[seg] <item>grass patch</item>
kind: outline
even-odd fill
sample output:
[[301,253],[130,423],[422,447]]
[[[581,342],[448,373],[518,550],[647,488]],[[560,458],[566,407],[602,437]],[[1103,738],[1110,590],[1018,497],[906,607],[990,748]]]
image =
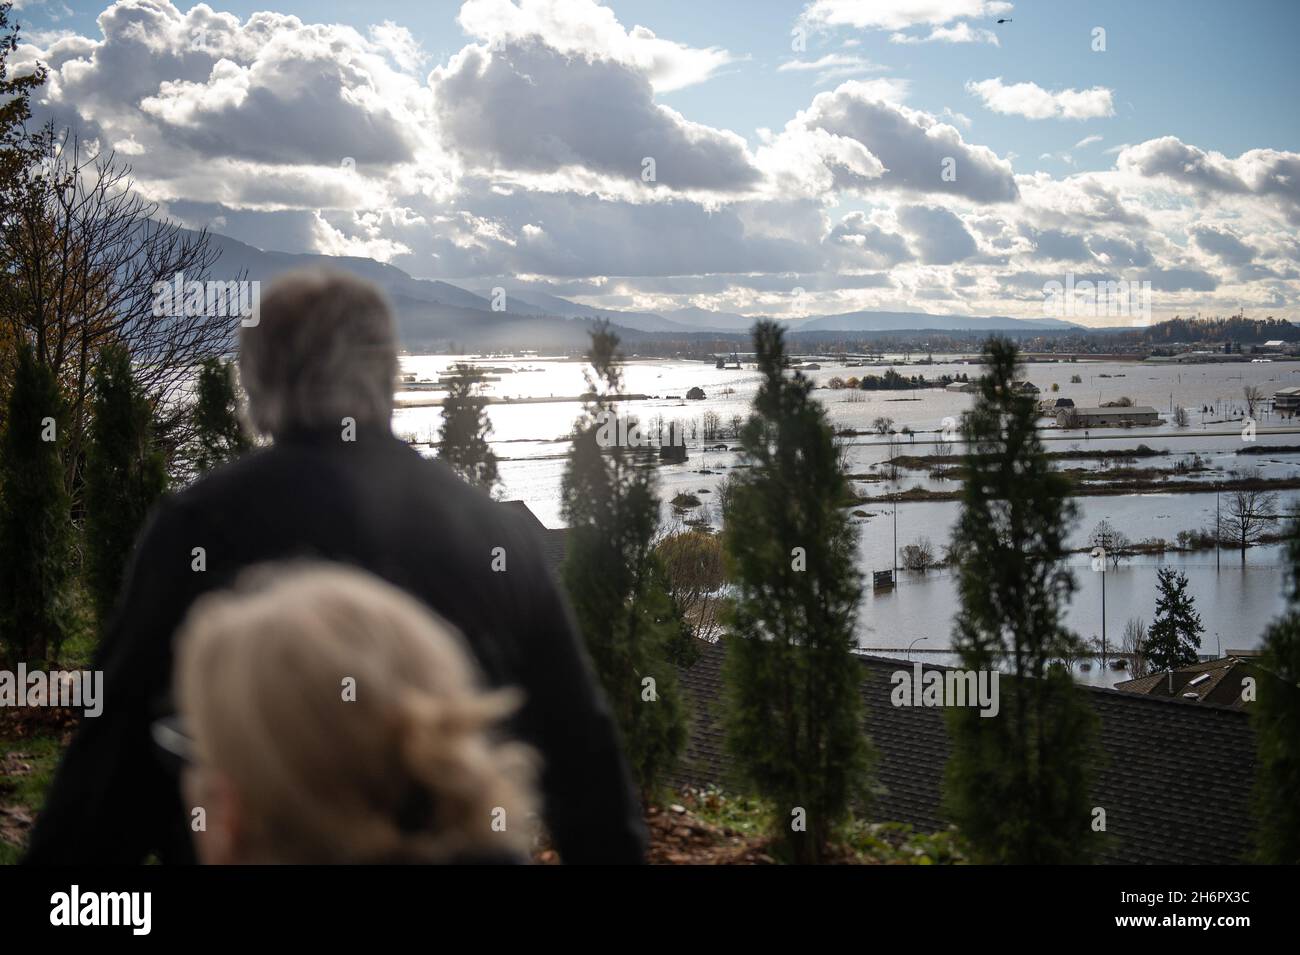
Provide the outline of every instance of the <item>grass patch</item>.
[[37,734],[21,738],[7,737],[0,739],[0,864],[16,864],[19,860],[31,825],[44,803],[45,797],[64,749],[63,732]]
[[[841,828],[830,853],[832,861],[851,864],[933,865],[940,864],[966,864],[970,853],[955,828],[933,833],[916,832],[911,825],[893,822],[872,822],[854,819]],[[773,842],[769,836],[777,823],[784,824],[785,817],[777,814],[770,802],[754,796],[729,793],[713,786],[684,792],[682,804],[699,820],[725,831],[735,833],[764,847],[772,859],[779,860],[783,854],[781,846]]]

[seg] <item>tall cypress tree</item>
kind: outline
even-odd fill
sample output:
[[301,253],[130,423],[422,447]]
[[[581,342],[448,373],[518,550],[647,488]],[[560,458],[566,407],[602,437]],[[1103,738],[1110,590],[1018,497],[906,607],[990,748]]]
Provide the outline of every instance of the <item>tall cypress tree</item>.
[[1199,613],[1195,610],[1193,598],[1186,591],[1188,581],[1185,575],[1171,568],[1160,568],[1158,572],[1158,593],[1154,619],[1142,647],[1150,671],[1161,672],[1196,663],[1204,629]]
[[1268,864],[1300,864],[1300,694],[1300,521],[1292,524],[1289,548],[1291,578],[1288,582],[1288,606],[1284,615],[1270,626],[1264,635],[1260,668],[1274,678],[1260,684],[1252,713],[1257,742],[1257,773],[1254,806],[1257,821],[1256,838],[1256,861]]
[[812,383],[800,373],[787,378],[783,332],[774,322],[758,322],[753,333],[762,382],[739,438],[746,469],[736,472],[726,507],[723,538],[734,599],[728,613],[730,626],[725,667],[727,742],[746,781],[776,806],[775,827],[796,862],[815,862],[822,859],[837,826],[848,819],[853,803],[865,799],[870,758],[859,691],[862,670],[854,658],[856,613],[862,585],[856,567],[856,533],[843,507],[849,492],[824,409],[810,395]]
[[623,737],[625,753],[643,795],[651,797],[682,751],[686,736],[684,711],[669,652],[682,627],[663,585],[664,572],[653,546],[660,519],[653,462],[643,450],[616,443],[603,448],[602,425],[615,410],[622,383],[618,340],[603,323],[592,332],[588,389],[591,396],[576,426],[562,485],[563,515],[569,527],[562,575],[595,668]]
[[250,448],[252,443],[240,420],[238,399],[231,367],[219,358],[211,357],[202,362],[198,376],[192,413],[195,434],[191,448],[191,462],[197,472],[203,473],[241,454]]
[[129,351],[116,343],[101,350],[95,370],[91,428],[86,467],[87,580],[101,624],[106,621],[113,607],[133,545],[150,508],[167,488],[166,460],[154,444],[152,408],[133,376]]
[[447,394],[443,401],[439,456],[466,482],[492,494],[499,483],[497,459],[488,441],[492,426],[486,412],[487,398],[478,392],[483,377],[472,365],[458,362],[454,367]]
[[1094,751],[1095,718],[1062,661],[1078,656],[1082,644],[1062,623],[1063,607],[1076,586],[1065,561],[1067,534],[1076,517],[1066,478],[1050,467],[1037,432],[1035,402],[1013,390],[1018,358],[1013,344],[994,338],[983,347],[985,370],[975,406],[963,420],[966,478],[953,543],[960,602],[953,642],[967,670],[1001,670],[1012,679],[1000,679],[998,716],[986,717],[973,707],[950,707],[948,716],[952,746],[946,792],[949,813],[970,842],[977,861],[1038,864],[1086,861],[1095,847],[1088,798],[1089,768]]
[[57,657],[71,619],[71,513],[59,446],[66,420],[66,410],[57,382],[48,366],[37,361],[29,345],[22,342],[17,349],[15,370],[6,411],[3,439],[0,443],[0,634],[12,662],[45,662]]

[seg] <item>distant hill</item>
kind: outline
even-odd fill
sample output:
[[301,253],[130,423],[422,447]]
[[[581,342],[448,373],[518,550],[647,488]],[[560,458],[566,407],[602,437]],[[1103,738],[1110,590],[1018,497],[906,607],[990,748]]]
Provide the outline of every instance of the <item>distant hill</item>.
[[[593,320],[607,318],[626,342],[697,337],[710,332],[740,340],[760,317],[689,307],[661,314],[596,308],[535,290],[506,286],[505,311],[492,311],[491,289],[476,293],[441,280],[416,279],[399,268],[362,257],[264,251],[230,237],[211,232],[211,241],[221,254],[210,274],[213,279],[230,280],[240,276],[266,283],[291,270],[314,267],[339,268],[376,283],[393,303],[402,343],[408,349],[444,349],[453,344],[464,349],[548,348],[567,349],[585,346]],[[934,315],[925,313],[860,311],[785,321],[788,327],[801,333],[919,331],[1063,330],[1078,327],[1058,320]]]
[[694,330],[713,331],[731,331],[748,332],[758,318],[733,313],[714,311],[693,306],[665,312],[664,317],[678,324]]

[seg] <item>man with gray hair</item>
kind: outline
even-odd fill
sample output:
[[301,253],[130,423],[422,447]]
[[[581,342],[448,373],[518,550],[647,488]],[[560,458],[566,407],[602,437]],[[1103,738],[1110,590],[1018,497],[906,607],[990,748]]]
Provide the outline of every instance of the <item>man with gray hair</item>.
[[[392,314],[374,286],[340,272],[300,272],[281,277],[263,298],[258,316],[241,327],[240,369],[252,424],[274,443],[212,472],[158,506],[142,534],[113,617],[102,636],[95,668],[105,671],[104,713],[81,725],[64,759],[32,836],[28,863],[137,863],[155,852],[165,863],[194,861],[189,832],[196,807],[183,806],[176,779],[157,761],[149,727],[169,710],[173,634],[198,596],[229,586],[248,565],[303,557],[360,566],[422,600],[460,630],[490,685],[521,688],[525,699],[511,730],[540,753],[544,820],[565,862],[638,862],[644,857],[644,827],[609,710],[599,692],[562,596],[547,570],[539,544],[512,514],[465,484],[439,462],[424,459],[391,434],[397,348]],[[505,571],[497,572],[493,559],[505,552]],[[358,687],[356,693],[386,692],[384,687]]]

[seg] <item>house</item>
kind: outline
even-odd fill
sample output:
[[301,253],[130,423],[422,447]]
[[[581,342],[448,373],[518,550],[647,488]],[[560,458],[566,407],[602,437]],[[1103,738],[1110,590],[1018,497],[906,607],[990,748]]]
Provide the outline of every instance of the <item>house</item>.
[[1074,403],[1073,399],[1061,397],[1055,398],[1048,397],[1039,401],[1038,407],[1041,414],[1048,417],[1056,417],[1059,412],[1074,408]]
[[1069,428],[1151,426],[1161,424],[1161,418],[1155,408],[1148,406],[1132,406],[1128,407],[1082,407],[1064,410],[1058,413],[1057,422],[1060,427]]
[[535,536],[539,542],[545,562],[552,573],[558,575],[566,554],[567,528],[548,529],[522,500],[509,500],[500,502],[500,506],[509,509]]
[[[1099,720],[1099,752],[1089,804],[1107,809],[1107,831],[1100,856],[1104,862],[1124,864],[1227,864],[1241,861],[1249,849],[1252,828],[1251,795],[1255,772],[1255,740],[1248,713],[1209,701],[1199,702],[1081,686]],[[891,704],[892,674],[915,665],[898,659],[859,656],[860,690],[865,709],[864,722],[876,752],[875,779],[882,790],[873,797],[871,818],[909,824],[921,831],[938,831],[950,824],[943,808],[943,782],[950,746],[944,708]],[[678,672],[693,713],[685,756],[672,781],[675,785],[735,785],[721,721],[725,641],[707,646],[695,666]],[[948,670],[925,664],[925,670]]]
[[1273,409],[1279,412],[1293,414],[1300,409],[1300,386],[1293,386],[1279,389],[1272,395]]
[[1247,709],[1253,702],[1255,694],[1246,692],[1246,687],[1257,687],[1262,680],[1273,679],[1257,667],[1252,659],[1258,656],[1257,651],[1231,651],[1229,656],[1117,683],[1115,690],[1166,699],[1180,699],[1200,703],[1212,703],[1236,709]]

